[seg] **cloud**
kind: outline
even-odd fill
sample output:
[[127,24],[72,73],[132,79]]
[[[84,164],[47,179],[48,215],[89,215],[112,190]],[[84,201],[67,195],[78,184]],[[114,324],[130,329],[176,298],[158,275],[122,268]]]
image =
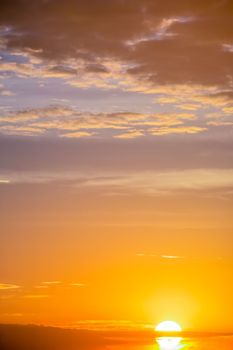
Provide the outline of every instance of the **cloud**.
[[159,136],[171,134],[194,134],[202,132],[207,130],[207,128],[206,127],[192,126],[185,126],[181,127],[168,127],[154,128],[149,130],[152,135],[159,135]]
[[189,22],[193,20],[193,18],[189,17],[172,17],[170,18],[163,18],[156,28],[150,33],[145,36],[143,36],[130,40],[129,40],[125,43],[130,46],[134,46],[144,42],[160,40],[164,40],[176,36],[176,33],[172,32],[169,32],[169,29],[176,23],[184,23]]
[[[61,106],[50,106],[46,108],[30,109],[21,111],[13,112],[10,115],[6,116],[0,118],[0,122],[8,123],[23,122],[27,122],[32,120],[43,119],[47,119],[59,117],[67,117],[72,115],[75,111],[70,108]],[[78,114],[77,110],[75,114]]]
[[15,290],[21,288],[19,285],[4,283],[0,283],[0,290]]
[[12,91],[3,89],[0,88],[0,94],[1,96],[10,97],[15,95]]
[[161,259],[164,259],[177,260],[186,258],[184,256],[176,255],[163,255],[148,253],[137,253],[136,256],[139,257],[149,257]]
[[50,297],[48,296],[50,295],[38,294],[28,294],[21,296],[26,299],[42,299]]
[[[94,136],[109,137],[120,139],[130,139],[139,137],[146,134],[155,135],[163,135],[171,133],[177,133],[181,134],[190,133],[198,133],[206,130],[206,126],[198,124],[203,123],[193,112],[149,114],[143,113],[127,112],[97,113],[81,111],[63,106],[50,106],[46,108],[31,109],[12,112],[0,117],[0,132],[9,135],[20,135],[37,136],[48,135],[59,136],[65,138],[78,138]],[[198,125],[189,125],[191,121]]]
[[165,86],[161,86],[156,89],[154,87],[154,92],[158,94],[159,92],[163,97],[158,97],[154,99],[154,103],[159,103],[163,105],[175,105],[177,108],[200,113],[204,118],[206,114],[206,110],[212,108],[217,111],[221,111],[221,113],[225,115],[232,108],[233,94],[232,88],[227,90],[223,88],[214,86],[205,87],[196,85],[176,85],[174,86],[169,85]]
[[81,283],[70,283],[69,286],[74,287],[82,287],[87,286],[85,284]]
[[43,130],[39,128],[36,127],[26,126],[27,125],[23,126],[14,125],[2,126],[0,124],[0,133],[6,134],[9,135],[14,135],[33,136],[37,136],[43,134]]
[[227,114],[232,114],[233,112],[233,106],[231,106],[223,108],[223,111]]
[[[74,348],[72,349],[94,350],[97,348],[104,348],[114,343],[116,345],[122,342],[122,333],[116,333],[119,339],[111,340],[113,339],[107,339],[106,334],[94,332],[90,330],[82,330],[74,329],[76,325],[70,325],[70,329],[59,327],[61,328],[35,325],[14,325],[10,324],[4,325],[2,324],[0,328],[1,336],[1,348],[5,349],[9,348],[14,349],[34,349],[38,346],[44,350],[59,349],[67,349]],[[24,317],[29,316],[28,312]],[[31,314],[30,316],[35,316],[35,314]],[[125,343],[128,341],[125,338]],[[124,333],[123,338],[124,340]]]
[[63,286],[76,287],[81,287],[79,288],[86,286],[86,284],[78,282],[64,283],[60,281],[44,281],[46,282],[41,282],[41,284],[34,286],[34,288],[39,289],[47,289],[51,287],[59,287]]
[[[208,85],[229,85],[229,78],[233,72],[231,60],[233,36],[232,31],[231,2],[211,0],[188,3],[184,0],[180,0],[172,3],[168,0],[161,0],[154,2],[149,0],[124,2],[118,0],[95,2],[90,5],[89,1],[80,0],[66,4],[52,0],[48,2],[36,0],[32,2],[19,0],[15,2],[2,0],[0,8],[1,45],[6,50],[34,56],[34,62],[40,70],[41,62],[54,65],[45,71],[53,77],[67,77],[71,75],[79,74],[79,70],[71,69],[65,63],[68,59],[81,60],[85,61],[85,74],[108,75],[108,69],[101,66],[101,60],[112,58],[115,61],[120,61],[137,67],[128,69],[128,73],[132,76],[137,76],[137,80],[147,80],[155,85],[159,83],[166,84],[186,83]],[[29,74],[23,66],[13,68],[20,70],[22,75]],[[36,12],[36,19],[29,15]],[[211,56],[211,61],[205,59]],[[102,84],[106,86],[104,78]]]
[[61,281],[46,281],[41,283],[43,284],[41,285],[49,285],[47,286],[54,285],[58,285],[62,283]]
[[161,255],[161,258],[164,259],[172,259],[170,260],[184,259],[184,256],[172,255]]
[[5,87],[1,82],[0,84],[0,96],[10,97],[15,95],[13,92],[5,88]]
[[[179,190],[180,192],[189,191],[206,191],[215,190],[222,191],[227,193],[233,186],[233,169],[215,169],[193,169],[162,171],[136,171],[132,172],[128,171],[113,171],[97,172],[79,171],[41,173],[35,172],[25,172],[19,176],[19,174],[9,173],[8,176],[11,180],[12,184],[22,183],[26,184],[31,183],[37,184],[42,183],[65,183],[80,189],[87,190],[95,188],[107,193],[114,191],[120,194],[121,192],[130,194],[137,193],[147,195],[159,195],[176,194]],[[50,281],[41,283],[43,285],[59,285],[61,281]]]
[[219,120],[221,121],[213,121],[207,122],[208,125],[213,126],[233,126],[233,121]]
[[129,130],[129,132],[124,133],[115,135],[114,137],[120,139],[130,139],[142,136],[144,136],[144,133],[142,131],[138,130]]
[[0,179],[0,184],[9,184],[10,182],[10,180],[6,179]]
[[89,137],[93,135],[95,135],[95,133],[94,132],[80,131],[81,132],[76,132],[66,133],[61,135],[62,137],[71,138],[76,138]]
[[183,105],[178,105],[179,108],[182,109],[190,111],[195,111],[199,109],[200,107],[199,105],[193,104],[181,104]]
[[144,329],[148,327],[148,325],[144,323],[138,322],[134,322],[130,320],[121,320],[117,319],[119,320],[79,320],[72,324],[72,326],[78,329],[83,329],[101,331],[106,331],[115,330],[124,331],[136,329]]
[[223,44],[222,46],[224,51],[226,51],[232,53],[233,51],[233,44]]
[[203,190],[231,188],[233,185],[233,169],[202,169],[194,170],[190,169],[191,170],[162,172],[148,172],[130,173],[128,174],[124,173],[113,176],[99,177],[87,179],[80,185],[86,187],[97,187],[115,189],[131,192],[137,192],[149,195],[172,193],[176,193],[177,191],[198,190]]

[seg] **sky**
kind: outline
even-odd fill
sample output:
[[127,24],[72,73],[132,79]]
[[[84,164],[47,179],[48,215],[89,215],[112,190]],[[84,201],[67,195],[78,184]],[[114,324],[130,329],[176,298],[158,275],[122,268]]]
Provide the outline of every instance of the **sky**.
[[233,3],[229,0],[175,0],[68,0],[1,0],[0,7],[0,273],[0,323],[30,323],[96,329],[150,327],[165,319],[171,319],[180,323],[184,328],[200,330],[233,330],[233,258],[232,254],[233,238],[233,128]]

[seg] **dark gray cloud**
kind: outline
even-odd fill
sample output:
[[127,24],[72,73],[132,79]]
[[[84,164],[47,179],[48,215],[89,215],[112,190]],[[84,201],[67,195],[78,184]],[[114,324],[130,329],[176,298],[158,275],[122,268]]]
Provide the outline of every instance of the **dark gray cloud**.
[[[81,58],[90,63],[88,70],[97,73],[105,73],[105,68],[98,65],[97,59],[105,58],[114,59],[136,64],[136,68],[127,70],[132,74],[142,76],[154,83],[188,83],[230,85],[233,74],[233,66],[232,53],[230,49],[233,42],[233,8],[232,1],[222,0],[191,1],[179,0],[174,2],[161,0],[156,1],[148,0],[138,1],[113,0],[77,1],[52,1],[2,0],[0,7],[0,23],[5,29],[4,36],[8,49],[17,49],[22,51],[30,49],[32,53],[45,59],[53,60],[61,62],[68,58]],[[71,73],[67,67],[65,73]]]

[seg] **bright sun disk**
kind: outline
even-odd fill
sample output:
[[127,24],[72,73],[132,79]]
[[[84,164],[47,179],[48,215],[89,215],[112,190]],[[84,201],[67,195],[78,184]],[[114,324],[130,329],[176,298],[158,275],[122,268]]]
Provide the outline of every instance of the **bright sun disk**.
[[178,332],[182,331],[182,330],[181,326],[177,323],[173,321],[164,321],[160,323],[156,326],[155,330],[159,332]]

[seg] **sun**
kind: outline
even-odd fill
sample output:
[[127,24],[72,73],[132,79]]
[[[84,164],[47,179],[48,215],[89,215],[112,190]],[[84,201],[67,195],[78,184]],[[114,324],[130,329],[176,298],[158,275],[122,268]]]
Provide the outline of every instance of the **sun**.
[[[162,336],[159,336],[156,340],[159,346],[159,350],[176,350],[180,349],[180,342],[182,341],[182,337],[178,336],[177,337],[177,332],[181,332],[182,330],[181,326],[177,323],[173,321],[163,321],[156,326],[155,329],[156,332],[160,332]],[[174,334],[171,333],[175,332],[174,333]],[[169,336],[166,335],[170,334],[169,335]]]
[[177,323],[173,321],[164,321],[160,323],[156,326],[155,330],[159,332],[181,332],[182,330],[181,326]]

